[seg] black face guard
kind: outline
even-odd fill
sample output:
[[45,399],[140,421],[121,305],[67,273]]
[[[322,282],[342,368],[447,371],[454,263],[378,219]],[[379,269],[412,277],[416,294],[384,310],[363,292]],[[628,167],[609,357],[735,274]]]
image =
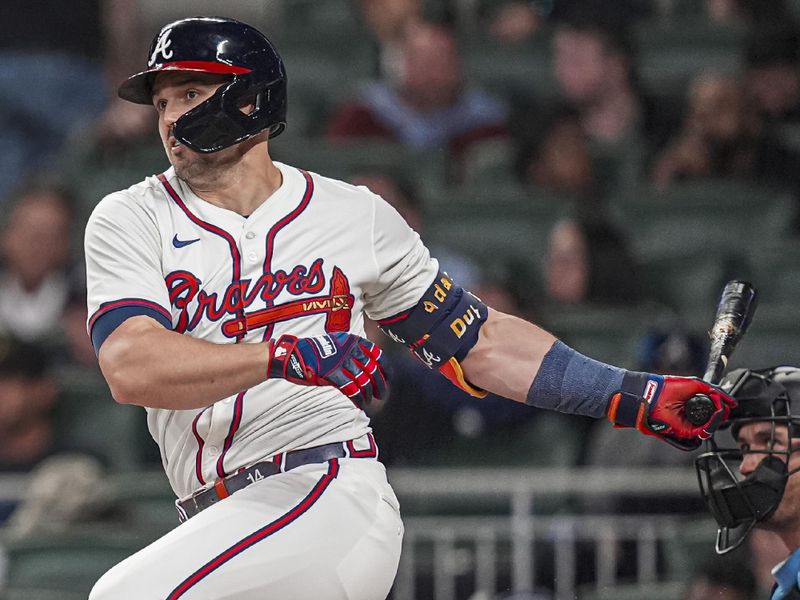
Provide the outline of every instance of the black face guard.
[[735,439],[744,424],[756,422],[767,422],[771,423],[770,448],[752,452],[765,457],[747,477],[740,476],[739,466],[745,454],[736,447],[721,448],[717,445],[718,433],[706,443],[706,451],[695,459],[695,463],[701,494],[718,525],[716,553],[724,554],[738,547],[757,523],[769,520],[782,500],[788,477],[798,470],[788,471],[788,461],[795,447],[780,451],[772,449],[776,438],[775,433],[778,428],[786,428],[788,437],[798,437],[797,426],[791,418],[787,392],[783,386],[771,380],[772,370],[758,372],[743,370],[728,388],[730,394],[740,403],[736,410],[740,414],[731,418],[731,428]]
[[[218,151],[250,138],[269,127],[269,138],[275,137],[285,129],[286,101],[285,81],[277,81],[262,85],[250,87],[249,76],[243,76],[222,87],[210,98],[180,117],[175,124],[174,134],[178,140],[196,152],[209,153]],[[254,110],[247,115],[238,108],[242,98],[251,94],[254,101]],[[284,99],[276,104],[272,99],[276,93]]]
[[718,525],[716,548],[717,553],[724,554],[738,547],[756,523],[766,520],[774,513],[781,501],[788,476],[786,461],[771,455],[766,456],[752,473],[744,479],[737,478],[737,470],[731,468],[725,458],[735,462],[741,459],[742,453],[734,451],[721,451],[717,450],[699,455],[695,462],[701,492],[706,503]]

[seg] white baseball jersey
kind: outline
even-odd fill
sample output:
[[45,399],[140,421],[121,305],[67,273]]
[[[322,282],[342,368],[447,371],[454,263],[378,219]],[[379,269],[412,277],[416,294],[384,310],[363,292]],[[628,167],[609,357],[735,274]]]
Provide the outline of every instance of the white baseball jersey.
[[[90,333],[97,349],[108,334],[128,316],[145,314],[180,333],[218,343],[256,343],[288,332],[301,338],[339,330],[364,336],[364,314],[376,320],[388,317],[414,306],[436,275],[438,267],[417,235],[389,204],[368,190],[277,163],[283,177],[282,186],[247,218],[201,200],[170,170],[123,191],[110,194],[98,204],[87,225],[85,242]],[[358,438],[370,430],[367,416],[334,387],[303,387],[282,380],[272,380],[198,410],[147,409],[149,430],[160,447],[163,464],[175,494],[182,497],[225,476],[281,452]]]

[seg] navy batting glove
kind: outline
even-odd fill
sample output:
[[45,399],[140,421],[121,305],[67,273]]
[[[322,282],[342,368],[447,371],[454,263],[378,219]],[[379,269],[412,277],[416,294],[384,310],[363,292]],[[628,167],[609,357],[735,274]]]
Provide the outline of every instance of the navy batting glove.
[[[665,376],[629,371],[624,376],[621,388],[611,396],[607,413],[610,421],[617,427],[635,427],[644,434],[658,437],[678,448],[688,451],[697,449],[705,439],[709,439],[716,429],[728,419],[731,410],[737,403],[721,389],[695,377]],[[714,411],[706,422],[696,425],[686,419],[686,402],[697,394],[703,394],[711,400],[714,406]]]
[[373,398],[384,399],[388,396],[388,368],[382,350],[373,342],[355,335],[344,333],[332,333],[306,338],[299,338],[288,334],[269,342],[269,359],[267,373],[270,378],[281,378],[299,385],[312,386],[335,386],[359,407],[370,402]]

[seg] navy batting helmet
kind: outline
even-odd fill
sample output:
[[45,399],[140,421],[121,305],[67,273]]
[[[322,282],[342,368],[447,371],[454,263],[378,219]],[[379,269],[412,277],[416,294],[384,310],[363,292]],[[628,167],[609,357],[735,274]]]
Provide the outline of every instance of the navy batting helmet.
[[[175,125],[174,135],[181,142],[196,151],[205,153],[217,151],[252,137],[269,128],[270,139],[282,132],[286,122],[286,93],[287,77],[282,59],[268,39],[260,32],[251,26],[233,19],[214,17],[194,17],[176,21],[164,26],[151,44],[147,69],[127,79],[119,88],[118,93],[121,98],[135,103],[148,104],[152,103],[152,86],[157,73],[167,71],[184,71],[230,75],[232,81],[221,87],[208,99],[179,118]],[[255,108],[248,115],[242,112],[241,107],[252,103]]]
[[[696,466],[701,490],[707,505],[718,523],[717,552],[724,553],[738,547],[757,523],[769,520],[781,503],[788,477],[798,471],[787,466],[791,455],[800,450],[790,439],[800,437],[800,368],[780,366],[761,370],[739,369],[729,372],[720,384],[739,404],[731,412],[728,424],[716,432],[707,443],[707,451],[696,458]],[[753,422],[769,422],[767,447],[739,448],[737,442],[742,427]],[[761,457],[757,467],[744,478],[739,469],[745,455],[753,453]],[[782,443],[778,440],[781,429]],[[730,437],[726,432],[730,424]]]

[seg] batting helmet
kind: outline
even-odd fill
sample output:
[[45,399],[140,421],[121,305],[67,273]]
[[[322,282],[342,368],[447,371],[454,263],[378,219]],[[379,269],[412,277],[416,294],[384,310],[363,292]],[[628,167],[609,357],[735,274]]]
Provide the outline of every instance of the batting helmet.
[[[725,425],[707,442],[707,451],[699,456],[695,461],[701,492],[718,525],[716,548],[718,553],[723,554],[739,546],[756,523],[768,520],[781,502],[788,477],[800,469],[789,470],[788,462],[793,452],[800,451],[800,447],[789,443],[792,438],[800,437],[800,368],[781,366],[760,370],[738,369],[730,372],[720,384],[738,403],[728,422],[730,436]],[[769,440],[765,447],[739,449],[736,442],[742,426],[755,422],[770,422]],[[739,469],[745,454],[764,456],[755,469],[744,478]],[[776,433],[781,430],[786,433],[782,443],[778,445]]]
[[[213,17],[195,17],[176,21],[164,26],[151,44],[147,69],[127,79],[119,88],[118,93],[121,98],[135,103],[151,104],[154,79],[160,71],[183,71],[230,75],[232,80],[221,87],[209,98],[179,118],[175,125],[174,134],[177,139],[195,151],[206,153],[217,151],[252,137],[269,128],[269,138],[277,136],[285,128],[287,99],[286,94],[287,77],[282,59],[268,39],[260,32],[251,26],[233,19]],[[255,108],[248,115],[242,112],[241,107],[252,103]]]

